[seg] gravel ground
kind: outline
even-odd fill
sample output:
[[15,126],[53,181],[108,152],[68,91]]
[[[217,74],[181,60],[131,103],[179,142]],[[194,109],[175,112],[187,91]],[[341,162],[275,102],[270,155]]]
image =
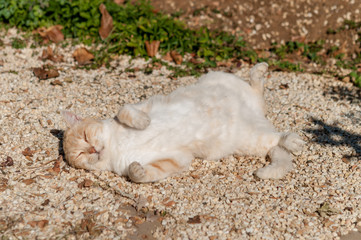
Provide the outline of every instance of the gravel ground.
[[[103,68],[92,70],[78,69],[72,57],[75,46],[57,50],[64,55],[64,62],[57,63],[47,62],[59,68],[60,76],[54,79],[40,81],[33,73],[32,68],[41,66],[45,63],[39,59],[43,48],[15,50],[9,46],[10,38],[18,34],[11,29],[3,40],[5,45],[0,48],[0,125],[0,234],[11,239],[54,239],[58,238],[73,239],[141,239],[334,239],[361,228],[361,126],[360,91],[350,84],[334,80],[325,76],[292,73],[270,72],[266,85],[265,96],[268,103],[268,116],[280,131],[296,131],[308,143],[300,156],[295,157],[295,170],[281,180],[261,180],[254,177],[252,172],[268,163],[267,160],[251,157],[230,156],[215,162],[211,161],[194,160],[191,169],[183,175],[174,177],[152,184],[135,184],[124,178],[109,172],[90,172],[72,168],[60,158],[62,130],[66,129],[58,110],[70,109],[84,116],[106,118],[114,116],[119,106],[126,102],[137,102],[154,94],[170,92],[178,87],[194,83],[194,77],[171,79],[167,70],[162,68],[146,76],[143,71],[125,72],[125,68],[142,69],[148,64],[143,60],[130,60],[123,55],[114,61],[112,70]],[[248,78],[249,67],[244,65],[236,74]],[[357,237],[358,232],[352,232]]]

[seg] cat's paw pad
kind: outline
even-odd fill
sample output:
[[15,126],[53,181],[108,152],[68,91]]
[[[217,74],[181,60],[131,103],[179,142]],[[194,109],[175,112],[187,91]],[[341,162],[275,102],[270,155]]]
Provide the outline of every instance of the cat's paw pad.
[[262,179],[279,179],[283,178],[292,168],[292,165],[287,167],[277,167],[270,165],[259,169],[255,172],[256,176]]
[[149,116],[145,113],[141,111],[140,110],[136,118],[134,119],[133,120],[132,125],[133,125],[132,127],[137,129],[142,130],[146,129],[150,124],[151,120]]
[[141,182],[144,178],[146,174],[146,172],[142,165],[141,164],[137,162],[134,162],[129,165],[128,174],[129,177],[132,181],[137,182]]
[[294,133],[285,133],[287,134],[283,135],[280,141],[280,144],[281,146],[294,154],[298,155],[302,149],[305,143],[301,138],[300,136]]

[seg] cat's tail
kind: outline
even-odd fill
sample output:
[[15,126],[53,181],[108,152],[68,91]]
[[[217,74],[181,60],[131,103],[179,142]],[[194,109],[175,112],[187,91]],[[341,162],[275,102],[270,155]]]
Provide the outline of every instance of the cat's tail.
[[250,84],[253,89],[263,95],[264,87],[264,76],[268,69],[268,64],[264,62],[256,64],[251,70],[250,73]]

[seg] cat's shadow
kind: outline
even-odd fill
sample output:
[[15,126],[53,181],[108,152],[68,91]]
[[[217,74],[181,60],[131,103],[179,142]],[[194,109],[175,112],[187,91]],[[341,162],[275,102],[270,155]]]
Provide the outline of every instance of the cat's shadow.
[[65,158],[65,156],[63,148],[63,144],[64,130],[55,129],[51,129],[50,132],[51,134],[59,140],[58,147],[58,152],[59,156],[62,156],[64,160]]
[[319,127],[317,128],[308,128],[303,130],[314,135],[314,141],[320,144],[336,146],[347,146],[353,148],[356,154],[346,155],[342,156],[349,159],[357,157],[355,158],[361,162],[361,135],[348,132],[335,124],[331,125],[327,124],[321,120],[312,117],[312,121],[314,125]]

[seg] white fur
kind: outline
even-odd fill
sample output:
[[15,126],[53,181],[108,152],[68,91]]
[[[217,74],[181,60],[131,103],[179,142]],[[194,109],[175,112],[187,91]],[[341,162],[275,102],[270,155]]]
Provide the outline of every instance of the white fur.
[[[144,167],[157,160],[170,158],[175,160],[180,166],[180,170],[186,170],[194,157],[215,160],[233,154],[265,156],[269,153],[272,163],[268,166],[258,170],[256,174],[261,178],[282,178],[292,167],[291,152],[300,150],[303,142],[296,134],[279,133],[265,116],[263,94],[263,76],[267,70],[267,64],[262,63],[256,65],[251,71],[251,80],[250,84],[231,74],[220,72],[211,72],[200,78],[197,84],[177,89],[168,96],[155,96],[139,104],[133,105],[127,105],[121,108],[117,118],[102,121],[103,127],[100,138],[103,145],[95,148],[104,150],[100,151],[99,161],[91,168],[113,171],[121,175],[130,175],[132,180],[141,182],[158,180],[174,173],[170,172],[166,174],[156,173],[160,176],[139,180],[135,175],[144,174]],[[129,111],[133,120],[129,121],[120,117],[125,110]]]

